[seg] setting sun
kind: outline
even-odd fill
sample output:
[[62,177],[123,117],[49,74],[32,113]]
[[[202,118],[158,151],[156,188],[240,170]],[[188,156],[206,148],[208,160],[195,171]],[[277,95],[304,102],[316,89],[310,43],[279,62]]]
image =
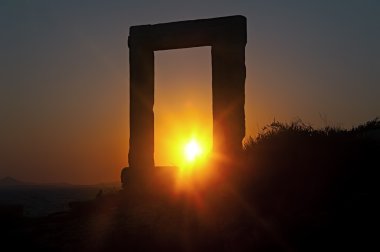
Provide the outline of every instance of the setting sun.
[[184,152],[185,156],[187,160],[187,161],[192,162],[202,153],[202,150],[198,143],[195,139],[193,139],[185,145]]
[[197,133],[199,134],[193,134],[189,136],[185,137],[175,145],[173,147],[177,146],[177,151],[175,156],[177,157],[178,170],[177,177],[177,181],[176,185],[179,190],[193,190],[196,183],[199,187],[201,181],[206,181],[204,180],[208,178],[211,171],[209,166],[210,162],[212,145],[212,139],[206,135]]

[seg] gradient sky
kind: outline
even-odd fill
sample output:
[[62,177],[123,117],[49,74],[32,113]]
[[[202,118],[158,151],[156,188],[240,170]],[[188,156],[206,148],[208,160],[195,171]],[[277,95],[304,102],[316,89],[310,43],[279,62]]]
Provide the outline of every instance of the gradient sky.
[[[339,1],[332,0],[310,1],[273,1],[269,0],[223,1],[192,0],[182,1],[111,1],[60,1],[40,0],[32,1],[2,0],[0,7],[0,176],[13,176],[25,181],[49,182],[93,183],[118,180],[121,167],[127,165],[129,130],[129,73],[127,39],[129,27],[133,25],[149,24],[241,14],[248,18],[248,43],[246,49],[247,78],[246,83],[246,101],[247,135],[255,136],[260,128],[274,119],[289,122],[298,118],[317,127],[328,125],[349,127],[380,116],[380,1],[375,0]],[[156,126],[156,145],[163,146],[164,139],[174,126],[166,124],[170,118],[176,118],[179,126],[201,123],[205,131],[210,130],[211,116],[211,84],[210,47],[156,52]],[[169,159],[161,147],[156,155],[156,164],[166,164]]]

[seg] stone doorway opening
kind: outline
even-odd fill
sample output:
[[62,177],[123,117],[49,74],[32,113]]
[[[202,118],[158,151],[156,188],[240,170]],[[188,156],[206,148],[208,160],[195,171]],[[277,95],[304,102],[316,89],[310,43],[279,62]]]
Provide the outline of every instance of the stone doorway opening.
[[154,154],[155,166],[180,166],[187,161],[186,156],[186,146],[192,138],[200,145],[202,153],[200,153],[202,157],[210,153],[212,146],[212,130],[213,126],[212,115],[211,54],[211,49],[208,45],[207,47],[201,47],[160,51],[154,52],[155,60],[155,100],[153,109],[154,113]]

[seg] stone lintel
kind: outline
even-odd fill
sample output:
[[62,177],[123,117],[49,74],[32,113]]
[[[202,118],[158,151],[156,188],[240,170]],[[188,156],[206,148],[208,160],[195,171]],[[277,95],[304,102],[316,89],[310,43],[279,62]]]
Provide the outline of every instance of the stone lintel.
[[246,28],[246,18],[243,16],[232,16],[228,17],[184,21],[151,25],[142,25],[130,27],[130,33],[128,43],[129,47],[144,46],[154,51],[205,46],[212,46],[216,43],[235,43],[245,45],[247,41]]

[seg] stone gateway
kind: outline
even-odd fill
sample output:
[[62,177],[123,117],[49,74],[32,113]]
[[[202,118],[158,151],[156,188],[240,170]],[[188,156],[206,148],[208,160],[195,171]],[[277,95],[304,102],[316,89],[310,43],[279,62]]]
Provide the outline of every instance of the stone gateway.
[[130,77],[130,132],[129,153],[128,157],[129,167],[136,171],[140,169],[146,170],[154,167],[154,115],[153,111],[154,101],[154,51],[205,46],[211,46],[212,68],[212,96],[213,130],[213,151],[221,155],[230,156],[242,150],[242,141],[245,135],[245,114],[244,110],[246,69],[245,64],[245,48],[247,41],[247,25],[245,16],[231,16],[217,18],[175,22],[151,25],[130,26],[130,32],[128,41],[129,51]]

